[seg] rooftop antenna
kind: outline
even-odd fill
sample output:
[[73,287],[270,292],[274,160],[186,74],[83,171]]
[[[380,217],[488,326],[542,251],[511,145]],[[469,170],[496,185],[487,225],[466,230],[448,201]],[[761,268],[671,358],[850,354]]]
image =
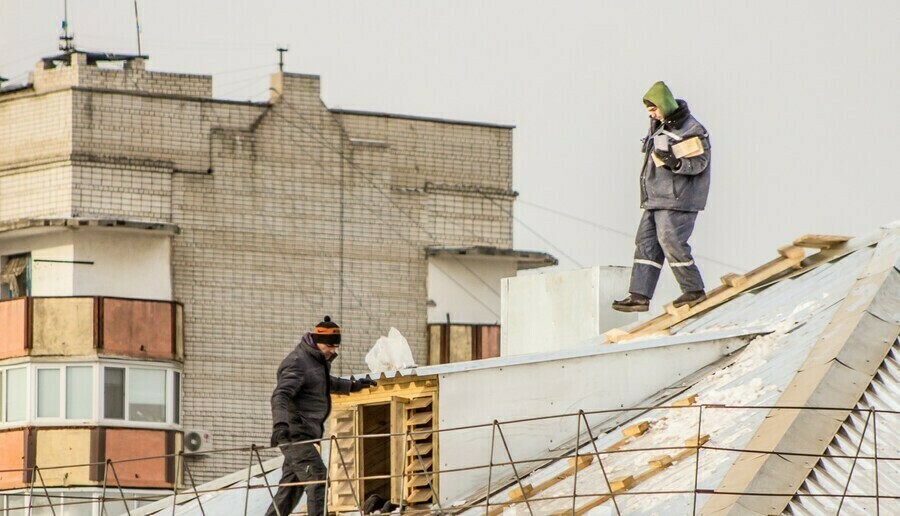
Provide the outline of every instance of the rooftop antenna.
[[74,40],[74,33],[70,35],[68,31],[68,11],[67,7],[68,1],[64,0],[64,17],[62,24],[63,33],[60,37],[59,49],[65,53],[69,53],[75,51]]
[[138,6],[138,0],[134,0],[134,8],[136,28],[137,44],[138,56],[142,56],[141,45],[141,29],[139,21]]
[[276,49],[278,51],[279,55],[279,72],[283,72],[283,57],[284,53],[288,51],[289,49],[284,47],[280,47]]

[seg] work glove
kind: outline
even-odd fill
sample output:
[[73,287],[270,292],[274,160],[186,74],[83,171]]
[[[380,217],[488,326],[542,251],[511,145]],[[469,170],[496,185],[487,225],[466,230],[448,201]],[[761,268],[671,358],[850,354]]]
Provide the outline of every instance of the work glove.
[[274,447],[275,446],[286,444],[290,442],[290,434],[289,425],[282,423],[278,423],[280,424],[275,425],[270,441],[270,445]]
[[356,379],[352,381],[350,388],[351,392],[357,392],[363,389],[372,387],[377,386],[377,382],[369,377],[364,378]]
[[675,157],[674,154],[668,151],[655,150],[654,155],[660,160],[664,162],[664,166],[672,170],[677,170],[681,164],[681,160]]

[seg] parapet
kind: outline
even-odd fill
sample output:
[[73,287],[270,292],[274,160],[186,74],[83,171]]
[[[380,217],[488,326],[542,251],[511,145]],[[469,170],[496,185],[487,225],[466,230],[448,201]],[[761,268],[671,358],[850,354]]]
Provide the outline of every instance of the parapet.
[[[37,94],[75,87],[122,91],[131,91],[149,94],[182,96],[196,98],[212,98],[212,76],[154,72],[145,70],[146,56],[120,55],[76,51],[43,59],[37,64],[32,76],[33,87]],[[99,63],[111,63],[113,67],[101,67]]]

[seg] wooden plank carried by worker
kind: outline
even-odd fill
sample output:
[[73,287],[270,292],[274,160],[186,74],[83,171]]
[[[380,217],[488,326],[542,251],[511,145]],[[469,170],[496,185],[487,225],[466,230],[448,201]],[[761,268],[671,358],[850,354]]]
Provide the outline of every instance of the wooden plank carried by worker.
[[850,240],[852,238],[846,236],[832,235],[825,235],[809,234],[798,238],[792,243],[796,246],[820,249],[828,249],[842,245]]
[[[700,156],[705,152],[702,143],[699,137],[693,137],[671,145],[671,151],[674,156],[679,159]],[[662,167],[665,162],[658,158],[654,152],[651,156],[655,165],[658,167]]]
[[790,245],[778,249],[779,257],[743,275],[730,274],[723,277],[723,284],[707,293],[707,299],[691,307],[685,306],[675,308],[671,303],[665,306],[666,312],[629,330],[617,328],[603,333],[607,343],[616,343],[666,330],[682,321],[711,309],[729,300],[743,292],[755,286],[763,283],[793,268],[799,267],[805,256],[805,252],[802,247]]

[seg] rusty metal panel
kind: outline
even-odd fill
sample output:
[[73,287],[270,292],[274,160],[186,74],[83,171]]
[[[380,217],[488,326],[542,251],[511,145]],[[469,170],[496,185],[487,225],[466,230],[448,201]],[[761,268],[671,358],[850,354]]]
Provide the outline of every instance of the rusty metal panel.
[[[85,485],[90,483],[90,468],[88,464],[91,459],[91,428],[41,429],[37,431],[36,450],[36,464],[40,468],[44,483],[49,486],[62,486]],[[67,465],[81,464],[82,465],[56,469],[46,469]]]
[[10,489],[24,486],[22,469],[25,462],[25,430],[19,429],[0,433],[0,489]]
[[0,359],[22,356],[26,355],[27,339],[26,323],[27,319],[27,298],[17,298],[17,299],[0,302]]
[[[167,448],[167,430],[144,430],[107,428],[105,434],[106,458],[112,460],[120,483],[123,487],[170,488],[172,484],[168,479],[166,454]],[[135,458],[156,457],[148,459],[125,462],[116,462]],[[112,479],[112,470],[108,475]]]
[[174,348],[175,358],[178,360],[184,360],[184,309],[182,303],[174,303],[175,318],[174,321]]
[[112,298],[103,298],[103,348],[105,353],[144,358],[173,359],[173,322],[174,313],[170,302],[136,300]]
[[500,338],[501,326],[483,326],[478,329],[481,333],[480,343],[481,347],[479,358],[483,359],[492,358],[500,357]]
[[35,298],[31,301],[33,305],[32,322],[33,335],[32,340],[32,355],[63,355],[67,356],[93,354],[94,344],[94,304],[92,298]]

